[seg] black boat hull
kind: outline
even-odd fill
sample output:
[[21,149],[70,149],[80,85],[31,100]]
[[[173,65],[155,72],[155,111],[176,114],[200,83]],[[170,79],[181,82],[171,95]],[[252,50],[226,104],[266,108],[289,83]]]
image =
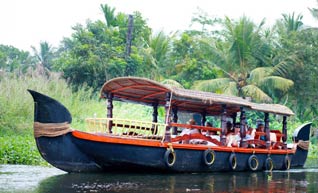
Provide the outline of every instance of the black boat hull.
[[[259,154],[224,151],[214,150],[215,155],[213,164],[207,165],[205,162],[204,152],[207,151],[202,149],[194,150],[196,149],[177,148],[176,144],[174,150],[176,157],[174,165],[169,167],[165,156],[167,151],[170,151],[165,147],[151,147],[132,145],[107,143],[84,140],[75,138],[74,141],[77,146],[86,154],[94,160],[105,171],[135,171],[139,172],[146,171],[175,172],[202,172],[225,171],[251,171],[248,161],[251,156],[256,156],[258,163],[258,167],[252,171],[265,170],[265,161],[269,156],[273,161],[273,169],[284,169],[284,160],[287,155],[276,154],[278,155],[273,154],[269,155],[265,153]],[[236,160],[236,165],[235,169],[231,166],[232,162],[230,157],[235,154]],[[293,154],[289,154],[290,160]]]
[[[291,167],[302,167],[305,163],[307,156],[308,150],[297,148],[296,153],[287,149],[285,154],[280,150],[273,151],[267,150],[254,151],[249,148],[243,151],[235,151],[241,148],[232,148],[208,147],[203,145],[194,147],[191,145],[186,146],[178,144],[173,144],[157,141],[157,145],[149,145],[122,143],[92,140],[75,136],[80,131],[73,131],[55,137],[39,136],[35,138],[39,152],[46,161],[55,167],[68,172],[88,172],[129,171],[146,172],[150,171],[169,172],[203,172],[226,171],[255,171],[269,169],[289,169],[286,159],[291,162]],[[29,91],[33,96],[35,103],[34,121],[41,123],[71,123],[72,119],[71,115],[67,109],[59,102],[49,97],[34,91]],[[304,140],[309,134],[310,126],[306,125],[306,130],[298,130],[302,135],[298,137],[298,140]],[[214,154],[214,160],[212,164],[207,162],[205,155],[207,150],[213,150]],[[169,163],[167,151],[173,151],[175,156],[173,164]],[[258,164],[251,167],[250,161],[252,155]],[[272,168],[268,168],[268,158],[272,159]],[[94,134],[81,132],[82,135],[93,136],[94,139]],[[103,139],[115,138],[112,136],[102,136]]]

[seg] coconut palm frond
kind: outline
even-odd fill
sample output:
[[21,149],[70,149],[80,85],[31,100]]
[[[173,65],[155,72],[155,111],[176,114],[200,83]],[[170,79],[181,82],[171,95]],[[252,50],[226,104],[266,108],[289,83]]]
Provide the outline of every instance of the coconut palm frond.
[[284,76],[288,75],[291,70],[297,67],[301,67],[303,66],[303,62],[295,55],[291,55],[273,67],[273,74],[275,75]]
[[294,84],[294,82],[292,80],[277,76],[267,76],[262,82],[262,86],[266,86],[267,87],[272,88],[285,92],[289,90]]
[[193,86],[192,88],[196,90],[200,90],[205,91],[218,93],[223,92],[224,88],[231,82],[231,79],[227,78],[219,78],[217,79],[206,80],[198,81],[194,82]]
[[285,60],[278,63],[278,64],[273,67],[273,74],[281,75],[284,76],[288,74],[289,72],[290,64],[286,61]]
[[238,96],[239,92],[238,91],[237,86],[235,82],[229,82],[229,83],[225,88],[224,86],[223,92],[222,94],[234,96]]
[[152,48],[152,54],[153,56],[156,60],[159,65],[159,66],[163,66],[165,64],[164,60],[165,61],[167,54],[167,53],[170,49],[170,45],[169,43],[170,39],[169,37],[165,35],[163,31],[160,31],[159,33],[151,37],[150,40],[149,46]]
[[272,74],[273,72],[273,68],[271,67],[258,67],[260,68],[256,68],[251,71],[250,74],[249,79],[248,77],[248,82],[252,82],[256,84],[257,85],[266,77]]
[[258,87],[254,85],[247,85],[242,88],[242,91],[245,97],[251,97],[253,101],[258,102],[264,102],[269,103],[267,102],[272,102],[272,98],[269,96]]
[[166,79],[164,80],[160,83],[170,86],[180,88],[184,88],[180,83],[174,80],[170,79]]

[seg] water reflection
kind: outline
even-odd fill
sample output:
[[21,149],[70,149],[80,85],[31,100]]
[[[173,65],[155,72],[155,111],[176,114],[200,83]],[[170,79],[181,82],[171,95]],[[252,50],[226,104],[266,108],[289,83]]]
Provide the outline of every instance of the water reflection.
[[0,193],[9,192],[51,193],[64,192],[70,193],[89,192],[101,193],[104,192],[139,192],[149,192],[153,193],[170,192],[198,192],[202,193],[209,192],[263,192],[318,192],[318,168],[294,169],[288,171],[259,172],[255,173],[251,172],[227,173],[199,174],[122,174],[68,174],[54,168],[27,166],[5,165],[0,166]]
[[34,192],[36,188],[37,188],[40,181],[54,175],[64,174],[66,173],[62,171],[55,168],[47,167],[36,166],[18,165],[0,165],[0,193],[14,192],[18,193],[19,192],[27,193],[28,192]]
[[67,174],[55,176],[46,179],[41,182],[37,190],[38,193],[73,192],[132,192],[150,192],[154,193],[165,192],[256,192],[318,192],[316,179],[318,176],[318,170],[291,170],[288,172],[276,172],[268,173],[264,172],[252,173],[225,173],[203,174],[193,174],[163,175],[153,174],[149,175],[129,174]]

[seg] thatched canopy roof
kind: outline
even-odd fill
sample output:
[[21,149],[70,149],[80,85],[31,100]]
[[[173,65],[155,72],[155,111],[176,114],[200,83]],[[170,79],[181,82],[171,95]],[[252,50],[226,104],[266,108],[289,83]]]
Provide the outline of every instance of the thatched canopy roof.
[[171,101],[171,107],[177,107],[179,111],[187,111],[201,113],[205,112],[208,115],[217,115],[221,113],[222,105],[226,105],[226,110],[228,115],[231,115],[232,113],[239,112],[241,107],[248,109],[284,115],[293,115],[293,112],[287,107],[281,105],[267,104],[259,104],[253,103],[239,97],[217,94],[209,92],[197,91],[173,87],[159,83],[155,81],[144,78],[130,77],[124,77],[120,78],[116,78],[106,82],[101,89],[101,97],[105,99],[107,94],[112,93],[114,96],[114,100],[126,101],[148,105],[151,105],[156,102],[162,106],[166,104],[167,93],[170,93],[169,101]]

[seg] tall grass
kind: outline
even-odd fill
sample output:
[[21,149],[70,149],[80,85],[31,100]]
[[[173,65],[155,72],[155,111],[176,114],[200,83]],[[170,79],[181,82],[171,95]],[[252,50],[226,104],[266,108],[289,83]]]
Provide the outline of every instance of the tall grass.
[[[85,118],[94,116],[101,117],[106,117],[106,108],[105,101],[99,100],[99,93],[94,93],[92,89],[85,86],[80,87],[77,92],[73,92],[71,88],[67,83],[59,74],[51,73],[50,76],[42,75],[35,71],[22,75],[11,73],[4,73],[0,74],[0,158],[0,164],[41,164],[45,163],[36,149],[36,145],[33,137],[34,103],[32,97],[27,91],[27,89],[34,90],[49,96],[61,102],[70,112],[73,118],[71,126],[76,129],[85,130]],[[115,103],[114,116],[124,118],[136,118],[137,116],[143,120],[151,120],[152,111],[148,108],[143,107],[130,104]]]
[[99,113],[104,110],[103,106],[100,101],[97,100],[97,94],[94,95],[92,90],[84,86],[76,92],[72,92],[66,81],[59,76],[61,75],[52,73],[49,77],[34,72],[23,75],[11,73],[0,74],[0,157],[0,163],[5,164],[41,164],[45,163],[37,150],[33,135],[34,103],[32,97],[27,91],[28,88],[45,94],[60,101],[63,104],[69,109],[73,117],[73,121],[72,126],[84,127],[84,118],[88,116],[93,116],[94,113]]
[[34,104],[31,96],[27,91],[27,89],[38,91],[58,100],[69,109],[73,117],[73,122],[75,126],[79,124],[82,128],[84,118],[88,116],[93,116],[94,113],[100,114],[104,111],[104,107],[98,99],[97,94],[94,95],[92,89],[84,86],[80,88],[77,92],[72,92],[72,89],[68,85],[66,81],[59,76],[60,75],[51,73],[50,77],[43,76],[36,73],[30,73],[26,75],[5,74],[0,77],[0,136],[9,133],[17,133],[21,134],[26,133],[32,133]]

